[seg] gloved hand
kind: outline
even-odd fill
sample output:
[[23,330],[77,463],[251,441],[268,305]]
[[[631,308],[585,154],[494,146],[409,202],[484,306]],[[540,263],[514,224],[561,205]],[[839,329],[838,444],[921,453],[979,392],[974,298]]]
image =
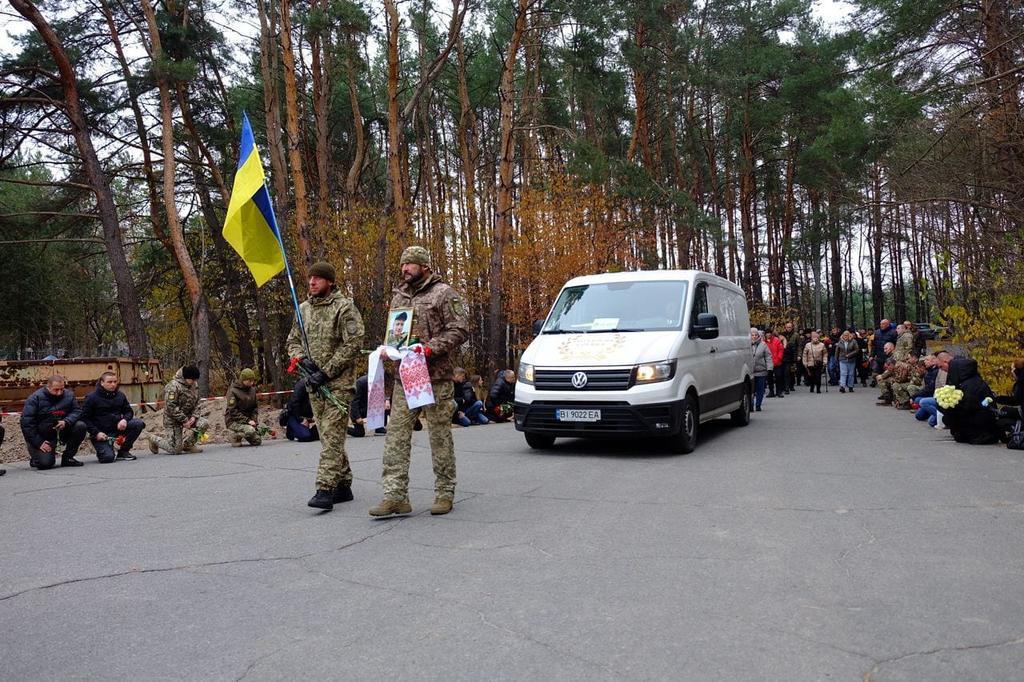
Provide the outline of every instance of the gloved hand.
[[310,375],[316,374],[322,370],[309,358],[304,357],[299,361],[299,365]]
[[316,391],[322,386],[328,383],[329,379],[323,371],[318,370],[306,378],[306,384],[309,389]]
[[412,352],[419,354],[423,354],[426,359],[430,358],[432,354],[431,348],[427,345],[420,343],[414,345],[409,348]]

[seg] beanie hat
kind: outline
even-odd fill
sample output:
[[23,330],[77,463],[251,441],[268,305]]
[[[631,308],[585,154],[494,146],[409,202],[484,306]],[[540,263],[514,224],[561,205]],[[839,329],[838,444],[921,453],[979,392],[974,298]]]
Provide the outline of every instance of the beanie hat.
[[191,365],[182,367],[182,375],[184,379],[198,380],[200,377],[200,372],[198,368]]
[[419,246],[408,246],[403,252],[400,260],[400,264],[412,263],[413,264],[418,264],[425,267],[430,267],[430,255],[426,248]]
[[256,373],[253,369],[247,368],[243,368],[241,371],[239,376],[240,380],[245,381],[249,380],[252,381],[256,381],[257,377]]
[[333,283],[336,281],[336,275],[334,267],[329,263],[321,261],[314,264],[310,267],[309,272],[310,277],[314,276],[322,278]]

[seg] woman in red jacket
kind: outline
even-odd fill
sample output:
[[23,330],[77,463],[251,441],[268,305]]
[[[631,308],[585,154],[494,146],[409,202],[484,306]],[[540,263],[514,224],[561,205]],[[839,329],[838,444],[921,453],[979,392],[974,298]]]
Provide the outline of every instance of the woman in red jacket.
[[773,362],[773,369],[768,376],[769,398],[774,397],[784,397],[786,386],[785,368],[783,365],[783,357],[785,349],[785,344],[781,338],[774,333],[770,328],[765,331],[765,342],[770,350]]

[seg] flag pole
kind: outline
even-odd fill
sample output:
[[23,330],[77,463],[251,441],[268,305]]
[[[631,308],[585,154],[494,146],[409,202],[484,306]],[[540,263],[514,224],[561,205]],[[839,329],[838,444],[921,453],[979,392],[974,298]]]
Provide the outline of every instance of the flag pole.
[[[288,283],[301,336],[303,347],[305,351],[306,357],[312,358],[310,350],[307,336],[293,279],[292,272],[285,247],[283,243],[283,239],[273,211],[271,211],[271,217],[273,221],[273,229],[278,241],[283,257]],[[269,185],[268,186],[266,179],[264,179],[264,185],[268,193],[271,197]]]

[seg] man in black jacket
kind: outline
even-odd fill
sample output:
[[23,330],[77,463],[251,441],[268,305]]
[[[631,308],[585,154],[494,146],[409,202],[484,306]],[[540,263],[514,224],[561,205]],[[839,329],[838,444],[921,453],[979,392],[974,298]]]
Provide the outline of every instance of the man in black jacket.
[[499,372],[489,392],[488,399],[488,409],[487,418],[499,422],[505,422],[512,418],[512,406],[514,402],[516,374],[513,370],[507,369]]
[[319,440],[319,435],[304,378],[295,383],[290,399],[279,417],[279,424],[284,427],[287,439],[299,442],[310,442]]
[[84,402],[82,419],[86,425],[92,443],[100,463],[113,463],[115,459],[130,460],[137,459],[130,451],[133,445],[143,430],[145,425],[141,419],[134,418],[134,413],[125,394],[118,389],[119,382],[117,376],[112,372],[104,372],[97,383],[95,391],[87,395]]
[[80,420],[82,409],[71,390],[65,388],[65,379],[57,374],[47,380],[46,386],[37,390],[27,399],[21,415],[20,424],[30,456],[30,466],[41,470],[50,469],[55,465],[57,452],[63,444],[64,448],[61,459],[61,466],[83,466],[74,457],[87,433],[86,425]]
[[[356,381],[355,393],[349,410],[350,424],[347,430],[348,435],[354,437],[365,437],[365,425],[368,409],[368,375],[361,375]],[[390,401],[385,400],[385,420],[390,409]],[[375,430],[377,434],[386,434],[386,428],[382,427]],[[423,427],[417,422],[418,427],[414,430],[419,430]]]

